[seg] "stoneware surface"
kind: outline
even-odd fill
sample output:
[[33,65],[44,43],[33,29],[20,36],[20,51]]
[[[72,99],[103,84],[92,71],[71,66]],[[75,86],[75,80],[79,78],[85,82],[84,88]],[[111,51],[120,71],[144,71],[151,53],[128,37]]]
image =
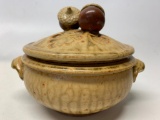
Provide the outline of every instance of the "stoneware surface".
[[39,41],[31,43],[25,46],[24,47],[23,49],[26,54],[33,57],[42,59],[47,60],[57,61],[64,62],[81,62],[108,61],[120,59],[127,57],[133,54],[134,52],[134,48],[128,45],[119,42],[106,35],[102,35],[98,36],[90,33],[79,30],[71,30],[60,33],[59,33],[43,39]]
[[[130,91],[132,84],[135,80],[139,72],[143,71],[144,67],[144,63],[131,55],[134,53],[134,48],[128,45],[119,42],[105,35],[98,33],[104,27],[105,18],[103,9],[95,4],[91,4],[84,7],[80,12],[79,18],[77,17],[80,11],[72,7],[68,7],[61,10],[60,14],[59,22],[61,26],[65,31],[51,36],[43,39],[39,41],[31,43],[27,45],[23,48],[25,55],[18,57],[12,61],[12,67],[16,69],[21,79],[24,80],[25,85],[28,91],[36,100],[42,104],[47,107],[63,113],[77,115],[82,115],[94,113],[107,109],[118,103],[124,99]],[[76,30],[73,26],[79,23],[81,29]],[[70,18],[75,17],[74,11],[77,10],[76,15],[76,20]],[[71,22],[67,23],[66,19],[71,19]]]
[[126,97],[131,88],[132,82],[134,82],[136,77],[138,73],[144,69],[144,64],[138,60],[133,58],[129,60],[128,68],[124,69],[123,64],[128,65],[125,63],[118,65],[113,64],[113,65],[102,66],[98,67],[80,67],[62,66],[43,63],[33,60],[24,55],[23,58],[19,57],[13,60],[12,67],[17,69],[19,75],[24,81],[26,87],[30,94],[38,101],[45,106],[53,109],[57,111],[69,114],[81,115],[86,114],[94,113],[108,108],[118,103]]

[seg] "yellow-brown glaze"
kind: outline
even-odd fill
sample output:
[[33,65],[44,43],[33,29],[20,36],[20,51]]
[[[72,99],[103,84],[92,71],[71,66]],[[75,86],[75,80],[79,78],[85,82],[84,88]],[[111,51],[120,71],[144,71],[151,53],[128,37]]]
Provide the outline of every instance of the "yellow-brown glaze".
[[[73,7],[67,7],[63,9],[58,13],[58,17],[60,25],[65,31],[50,36],[35,42],[25,45],[23,50],[26,54],[17,58],[12,61],[12,67],[16,69],[21,79],[23,79],[26,87],[30,94],[38,101],[42,104],[47,107],[63,113],[77,115],[82,115],[94,113],[107,109],[123,100],[126,97],[130,90],[133,82],[134,82],[139,72],[143,71],[145,66],[143,62],[133,57],[134,49],[133,47],[120,42],[106,35],[99,33],[104,24],[104,13],[105,15],[104,9],[100,6],[96,4],[91,4],[85,6],[79,14],[79,10]],[[93,19],[87,19],[88,15],[94,16]],[[86,13],[90,11],[91,9],[95,11],[87,15]],[[81,30],[76,29],[80,24]],[[99,17],[94,21],[98,13]],[[83,18],[90,21],[84,21],[83,22]],[[88,27],[82,24],[85,23]],[[81,14],[83,17],[80,17]]]
[[102,34],[99,36],[86,32],[79,30],[71,30],[63,32],[62,32],[43,39],[37,42],[31,43],[27,45],[25,45],[23,49],[26,54],[35,58],[39,58],[40,59],[53,61],[68,62],[74,62],[72,63],[79,62],[83,63],[86,62],[92,62],[96,61],[96,62],[116,60],[125,58],[132,55],[134,52],[134,48],[128,45],[122,43],[108,36]]
[[119,73],[107,75],[103,75],[99,76],[100,75],[92,76],[75,76],[62,74],[46,73],[35,70],[25,66],[24,80],[26,88],[32,96],[42,104],[54,110],[69,114],[88,114],[97,112],[108,108],[116,104],[126,97],[126,96],[130,90],[133,80],[132,73],[133,73],[132,69],[127,70]]

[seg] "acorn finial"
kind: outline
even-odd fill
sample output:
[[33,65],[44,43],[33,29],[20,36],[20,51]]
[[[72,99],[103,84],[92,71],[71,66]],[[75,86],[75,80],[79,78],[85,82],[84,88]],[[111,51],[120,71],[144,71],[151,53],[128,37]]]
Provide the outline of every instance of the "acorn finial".
[[85,6],[84,6],[81,11],[80,13],[79,20],[79,24],[82,30],[84,31],[88,31],[95,34],[98,34],[99,32],[103,27],[105,23],[105,13],[102,7],[96,4],[90,4]]
[[76,9],[78,8],[72,7],[66,7],[62,9],[61,9],[58,14],[58,18],[59,22],[60,25],[63,30],[78,29],[79,27],[78,21],[79,17],[80,10]]

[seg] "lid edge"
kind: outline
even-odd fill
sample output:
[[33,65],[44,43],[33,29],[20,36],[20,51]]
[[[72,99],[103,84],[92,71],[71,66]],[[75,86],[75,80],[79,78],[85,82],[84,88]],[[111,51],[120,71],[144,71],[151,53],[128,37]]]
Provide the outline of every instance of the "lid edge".
[[106,62],[114,60],[118,60],[131,56],[134,52],[134,48],[128,45],[125,45],[129,48],[127,52],[126,51],[120,52],[122,53],[110,52],[109,54],[103,53],[87,53],[89,54],[78,53],[78,55],[75,53],[70,53],[66,54],[68,53],[63,54],[57,53],[53,54],[52,52],[52,55],[49,51],[47,52],[40,49],[37,50],[37,47],[36,50],[29,46],[31,44],[29,44],[25,46],[24,45],[23,50],[26,54],[26,55],[36,58],[44,60],[53,61],[65,62],[69,63],[74,62],[78,62],[82,63],[89,62]]
[[119,64],[108,65],[94,67],[82,67],[70,66],[66,66],[62,64],[63,65],[57,65],[46,63],[41,62],[34,60],[30,58],[25,55],[22,58],[22,62],[27,66],[31,68],[35,69],[39,71],[47,72],[52,73],[50,72],[57,74],[65,74],[82,75],[94,75],[111,74],[119,72],[124,71],[133,67],[134,65],[135,67],[136,62],[135,58],[132,56],[129,57],[127,62],[126,62]]

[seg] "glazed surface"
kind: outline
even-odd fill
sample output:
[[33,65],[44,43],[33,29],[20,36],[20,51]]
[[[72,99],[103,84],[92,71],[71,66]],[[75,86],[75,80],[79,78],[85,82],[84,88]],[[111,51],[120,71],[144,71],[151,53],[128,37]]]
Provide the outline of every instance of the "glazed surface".
[[27,66],[31,68],[36,69],[36,70],[45,72],[49,73],[62,74],[79,75],[86,76],[90,75],[94,76],[98,74],[98,75],[102,75],[111,74],[127,70],[132,68],[136,65],[137,61],[134,57],[131,57],[120,61],[116,61],[105,63],[83,64],[76,64],[62,63],[45,61],[37,59],[32,58],[25,55],[22,58],[22,62]]
[[119,42],[105,35],[101,35],[99,36],[86,32],[79,30],[71,30],[63,32],[62,32],[43,39],[39,41],[26,45],[23,49],[26,54],[35,58],[39,58],[40,59],[53,61],[68,62],[82,62],[103,61],[107,61],[116,60],[128,57],[134,53],[134,48],[128,45]]
[[127,70],[119,73],[107,75],[89,76],[76,76],[61,74],[47,73],[35,70],[25,66],[24,69],[24,79],[25,85],[30,94],[37,100],[42,104],[54,110],[69,114],[88,114],[97,112],[108,108],[116,104],[126,97],[126,96],[130,90],[133,80],[132,69]]

